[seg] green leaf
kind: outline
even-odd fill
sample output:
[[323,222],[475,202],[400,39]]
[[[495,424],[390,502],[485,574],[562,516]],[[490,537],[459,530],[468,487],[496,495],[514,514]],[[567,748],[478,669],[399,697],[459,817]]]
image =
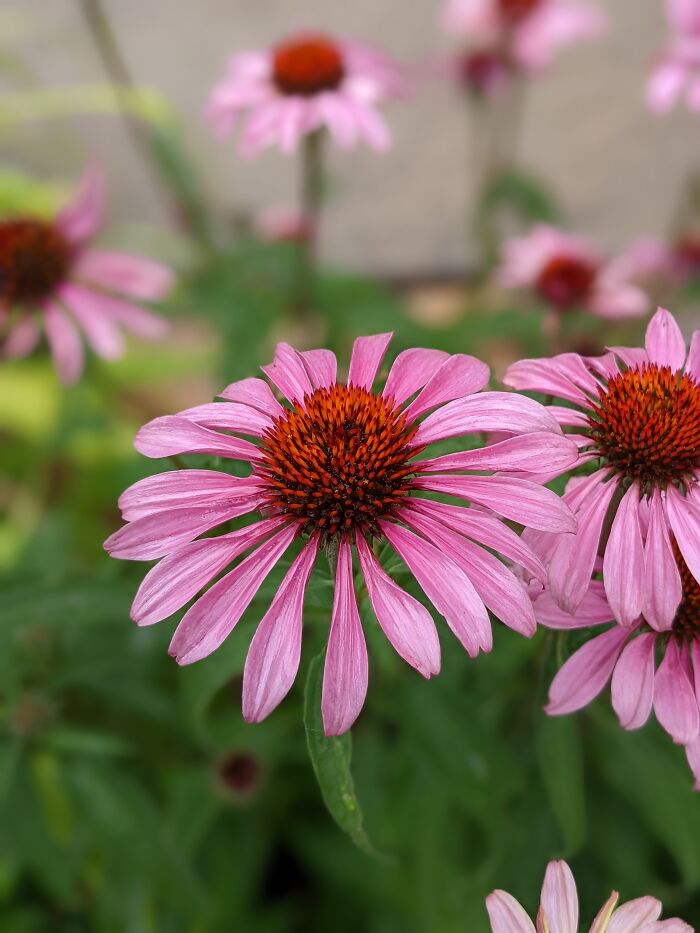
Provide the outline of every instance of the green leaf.
[[537,736],[537,754],[543,782],[549,798],[550,805],[559,825],[564,840],[564,855],[571,855],[580,849],[586,839],[586,816],[582,750],[578,721],[573,717],[547,717],[542,717]]
[[338,737],[325,737],[323,727],[321,709],[324,651],[310,661],[307,675],[304,705],[304,721],[308,749],[312,765],[325,804],[332,817],[340,827],[364,853],[376,858],[382,858],[370,841],[364,829],[362,812],[355,790],[351,769],[352,740],[350,732]]

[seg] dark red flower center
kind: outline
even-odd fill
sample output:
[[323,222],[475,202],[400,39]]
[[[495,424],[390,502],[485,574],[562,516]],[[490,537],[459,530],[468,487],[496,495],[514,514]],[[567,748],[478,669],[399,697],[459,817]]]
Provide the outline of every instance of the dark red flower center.
[[675,541],[672,545],[682,582],[683,597],[673,623],[673,632],[680,638],[691,641],[700,636],[700,584],[691,573],[682,556]]
[[72,260],[72,247],[65,237],[55,225],[38,220],[18,219],[0,222],[0,304],[25,306],[39,303],[50,296],[57,286],[65,280]]
[[595,281],[597,270],[594,265],[576,257],[562,255],[553,257],[543,268],[536,283],[536,287],[541,296],[550,304],[559,310],[563,311],[571,309],[587,298]]
[[312,96],[321,92],[336,89],[342,82],[345,72],[342,54],[336,43],[321,35],[305,37],[283,43],[276,47],[273,53],[273,73],[274,81],[279,90],[288,95]]
[[226,756],[219,764],[217,770],[219,779],[224,788],[237,794],[249,794],[256,788],[260,773],[260,765],[258,759],[252,754],[248,752],[233,752]]
[[335,384],[331,389],[319,389],[276,421],[263,440],[264,460],[257,470],[267,481],[269,506],[297,521],[304,533],[320,532],[325,542],[339,534],[379,535],[378,522],[391,514],[410,490],[410,476],[416,469],[408,460],[420,451],[410,446],[417,429],[417,422],[407,426],[404,415],[383,398],[363,388]]
[[517,23],[532,13],[540,4],[542,0],[497,0],[499,11],[503,19],[510,23]]
[[694,471],[700,467],[700,385],[690,374],[672,371],[669,367],[652,363],[630,368],[610,379],[606,388],[599,389],[599,401],[592,406],[592,414],[589,418],[592,438],[600,456],[620,474],[640,481],[643,491],[648,492],[654,487],[664,488],[671,483],[683,485],[694,482]]
[[487,92],[511,70],[511,64],[505,55],[499,51],[492,50],[488,51],[483,50],[466,54],[459,63],[461,80],[469,89],[479,92]]
[[679,238],[675,245],[675,252],[676,258],[685,273],[690,276],[697,275],[700,271],[700,235],[688,233]]

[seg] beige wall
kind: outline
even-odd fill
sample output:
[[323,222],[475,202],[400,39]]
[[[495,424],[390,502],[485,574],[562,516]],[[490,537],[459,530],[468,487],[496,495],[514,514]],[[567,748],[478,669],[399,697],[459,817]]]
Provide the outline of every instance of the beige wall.
[[[669,219],[683,174],[700,156],[700,119],[681,112],[659,119],[645,112],[642,89],[651,56],[665,37],[661,0],[604,0],[613,23],[610,36],[563,53],[552,75],[537,82],[530,95],[521,153],[526,164],[549,180],[570,210],[573,224],[612,248],[639,233],[662,232]],[[225,202],[252,207],[293,200],[295,181],[294,162],[273,151],[250,163],[239,160],[232,145],[213,141],[201,119],[202,103],[230,51],[267,44],[292,29],[310,26],[368,39],[407,61],[426,59],[444,43],[435,26],[438,0],[306,0],[104,0],[134,74],[169,96],[188,123],[191,146],[213,192]],[[385,157],[365,150],[334,156],[335,186],[326,231],[325,251],[343,263],[384,270],[450,268],[463,262],[465,200],[470,146],[462,106],[447,86],[435,85],[422,89],[414,103],[393,105],[389,116],[396,144]],[[62,133],[49,148],[47,126],[28,129],[21,144],[9,145],[9,159],[44,173],[76,173],[87,154],[94,150],[111,168],[115,217],[129,220],[162,218],[159,206],[118,125],[107,118],[82,118],[72,122],[77,134]],[[79,0],[4,0],[3,8],[20,10],[35,20],[33,29],[17,48],[47,83],[100,81],[102,73],[79,15]]]

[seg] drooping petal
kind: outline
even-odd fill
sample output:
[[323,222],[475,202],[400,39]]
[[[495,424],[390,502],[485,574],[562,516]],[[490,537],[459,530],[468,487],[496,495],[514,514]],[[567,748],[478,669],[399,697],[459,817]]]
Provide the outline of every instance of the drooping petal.
[[606,598],[602,585],[597,581],[593,580],[580,603],[574,615],[560,608],[552,597],[550,592],[546,591],[537,597],[535,604],[535,613],[538,622],[546,627],[558,630],[563,630],[592,627],[614,621],[614,617]]
[[248,441],[206,429],[182,417],[176,416],[163,416],[153,420],[142,427],[138,432],[134,441],[135,448],[145,456],[153,458],[163,458],[185,453],[195,453],[234,459],[253,461],[259,459],[260,450]]
[[686,357],[686,347],[683,335],[674,317],[665,308],[658,308],[648,325],[646,333],[645,345],[650,361],[661,366],[670,366],[673,371],[682,370]]
[[443,404],[478,392],[488,384],[490,373],[488,366],[474,357],[463,354],[454,354],[449,356],[431,377],[413,402],[406,408],[405,413],[408,420],[415,420],[429,410]]
[[249,548],[257,544],[279,527],[278,519],[268,519],[238,530],[230,534],[196,540],[184,545],[168,555],[149,571],[138,589],[131,611],[131,617],[138,625],[145,626],[161,621],[180,609],[229,564]]
[[[144,340],[161,340],[167,334],[169,327],[168,322],[162,317],[115,296],[105,294],[92,287],[85,287],[85,296],[89,295],[89,306],[85,297],[84,304],[86,314],[90,308],[93,315],[98,315],[122,327],[127,331]],[[72,306],[75,314],[75,294]]]
[[587,408],[590,404],[587,392],[597,396],[597,382],[577,354],[562,354],[550,359],[524,359],[510,365],[503,380],[504,384],[519,391],[534,391],[566,400]]
[[615,481],[604,483],[600,481],[588,494],[586,507],[577,512],[579,531],[574,535],[562,536],[557,542],[549,567],[549,578],[552,595],[560,606],[571,613],[575,612],[589,586],[596,558],[603,522],[616,487]]
[[93,351],[99,356],[108,360],[115,360],[123,354],[125,342],[121,331],[112,318],[99,309],[99,296],[80,285],[70,284],[58,289],[57,296],[77,321]]
[[645,581],[644,572],[644,548],[641,535],[639,516],[639,505],[640,493],[638,485],[634,482],[624,495],[617,508],[604,554],[603,572],[606,592],[610,605],[621,624],[629,626],[635,623],[639,616],[643,605]]
[[700,722],[697,699],[681,659],[676,639],[670,639],[667,645],[665,654],[656,674],[654,690],[654,711],[659,722],[676,743],[685,745],[697,738]]
[[579,906],[576,885],[570,869],[567,863],[563,861],[553,861],[548,864],[541,894],[541,905],[550,933],[578,933]]
[[622,727],[629,730],[638,729],[646,723],[652,708],[654,688],[656,633],[643,633],[629,642],[623,650],[613,672],[611,684],[612,704]]
[[357,552],[372,608],[385,635],[400,656],[426,678],[438,673],[440,669],[440,644],[434,622],[428,610],[419,602],[395,583],[385,572],[362,536],[356,538]]
[[322,714],[325,734],[329,736],[342,734],[350,728],[359,714],[366,696],[368,681],[368,662],[366,645],[359,614],[354,587],[351,546],[344,537],[339,544],[332,615],[324,669],[322,696]]
[[490,628],[487,612],[471,582],[455,563],[434,545],[397,524],[381,521],[380,528],[392,546],[407,565],[430,601],[446,620],[449,626],[470,655],[475,658],[481,647],[481,634],[486,627]]
[[51,302],[46,302],[43,309],[45,331],[50,351],[59,379],[66,385],[71,385],[78,379],[83,369],[84,357],[83,345],[77,329],[64,313],[58,304]]
[[400,406],[416,392],[424,386],[448,358],[449,354],[443,351],[429,349],[416,348],[403,351],[396,357],[390,369],[382,394],[386,399],[393,398],[396,405]]
[[187,612],[178,626],[169,647],[169,652],[182,666],[206,657],[219,647],[237,624],[263,582],[296,535],[296,526],[288,525],[270,538],[207,591]]
[[503,432],[508,434],[542,432],[561,433],[561,428],[544,406],[534,400],[513,393],[495,392],[482,392],[477,394],[452,401],[428,415],[420,425],[415,438],[415,445],[422,445],[460,435],[485,431],[492,432]]
[[301,652],[302,632],[302,616],[304,592],[315,561],[318,549],[318,540],[314,538],[307,543],[293,562],[279,587],[270,607],[258,626],[251,642],[244,667],[242,697],[243,717],[248,722],[261,722],[279,704],[291,688],[298,670]]
[[594,699],[604,688],[611,676],[623,645],[630,633],[623,626],[617,626],[593,638],[576,651],[565,663],[555,677],[550,687],[548,704],[545,711],[551,715],[562,715],[581,709]]
[[576,521],[568,506],[552,490],[527,480],[497,476],[429,475],[416,478],[413,482],[414,488],[444,493],[461,497],[487,507],[506,518],[540,530],[559,533],[576,531]]
[[670,630],[682,597],[682,581],[676,560],[673,553],[660,493],[655,488],[649,501],[649,520],[646,538],[644,559],[643,614],[647,622],[658,631]]
[[687,495],[683,496],[673,485],[669,485],[666,490],[665,497],[666,512],[670,526],[681,554],[692,575],[700,584],[700,497],[695,487],[688,491]]
[[513,896],[502,890],[495,890],[486,899],[486,907],[488,912],[492,933],[535,933],[535,927],[523,908]]
[[689,351],[686,363],[686,371],[692,375],[698,381],[700,381],[700,330],[696,330],[692,334]]
[[388,346],[394,333],[383,333],[371,336],[357,337],[353,345],[347,384],[371,390],[374,381]]

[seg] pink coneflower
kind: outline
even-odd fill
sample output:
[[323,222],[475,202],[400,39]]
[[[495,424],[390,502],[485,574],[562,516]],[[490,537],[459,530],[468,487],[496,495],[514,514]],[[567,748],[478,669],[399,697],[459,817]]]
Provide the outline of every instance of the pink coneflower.
[[[700,585],[687,566],[676,544],[672,541],[672,555],[681,578],[682,598],[671,623],[662,628],[658,617],[639,617],[631,626],[615,624],[583,645],[565,662],[551,685],[547,712],[554,716],[570,713],[587,706],[611,680],[612,704],[624,729],[637,729],[645,724],[653,707],[658,721],[676,743],[685,745],[696,780],[696,789],[700,789]],[[614,616],[601,581],[593,580],[575,615],[570,615],[559,608],[546,591],[535,597],[535,612],[540,623],[554,629],[580,629],[614,622]],[[644,504],[640,514],[646,529],[652,518],[649,509]],[[657,670],[656,657],[661,659]]]
[[[225,403],[205,405],[147,423],[136,437],[137,450],[154,458],[197,452],[247,462],[252,470],[244,479],[214,470],[177,470],[139,481],[119,501],[127,524],[104,545],[113,557],[138,560],[165,558],[148,573],[136,596],[131,615],[141,626],[158,622],[180,609],[244,552],[251,551],[192,604],[177,628],[169,650],[182,665],[208,656],[230,634],[274,565],[293,547],[292,563],[253,638],[244,670],[243,713],[248,721],[261,721],[289,691],[299,666],[304,591],[320,547],[336,555],[335,590],[325,666],[322,703],[326,734],[340,734],[352,725],[364,702],[368,676],[366,649],[353,582],[354,549],[378,623],[400,656],[427,678],[440,670],[440,647],[429,611],[388,576],[376,558],[374,545],[383,541],[400,556],[427,596],[472,657],[493,645],[487,606],[507,625],[528,636],[535,631],[534,612],[524,589],[510,570],[481,545],[499,552],[541,578],[543,568],[497,515],[548,532],[573,531],[571,512],[552,491],[526,479],[509,477],[509,471],[537,470],[543,460],[563,468],[572,462],[572,446],[546,408],[523,396],[482,391],[489,379],[488,367],[473,357],[413,348],[397,355],[381,393],[372,389],[391,334],[356,339],[346,384],[337,381],[335,355],[327,350],[298,352],[286,344],[278,345],[273,363],[262,370],[288,403],[281,404],[263,379],[249,378],[228,386],[221,394]],[[508,437],[491,446],[431,458],[424,452],[433,442],[485,431],[507,432]],[[233,518],[258,513],[252,524],[217,537],[197,537]],[[425,492],[469,500],[480,508],[434,501]],[[468,475],[496,469],[501,475]]]
[[132,302],[162,298],[172,284],[172,273],[161,264],[145,258],[125,253],[92,248],[89,243],[100,225],[104,210],[104,178],[93,166],[86,173],[74,199],[51,221],[20,217],[0,221],[0,336],[0,355],[6,358],[27,356],[35,347],[44,331],[59,379],[66,384],[75,383],[83,369],[83,348],[79,330],[97,355],[110,360],[122,356],[124,344],[122,329],[148,340],[160,339],[167,330],[166,322]]
[[660,55],[647,85],[646,97],[649,108],[659,114],[668,112],[683,97],[688,107],[695,112],[700,112],[700,4],[695,0],[666,0],[666,13],[671,34],[668,42]]
[[[553,861],[548,864],[542,889],[536,928],[519,902],[506,891],[496,890],[486,898],[486,904],[493,933],[535,933],[535,929],[540,933],[579,933],[579,906],[577,889],[573,875],[567,863],[563,861]],[[677,918],[661,921],[662,904],[653,897],[647,896],[630,901],[618,907],[619,894],[613,891],[598,913],[589,929],[589,933],[660,933],[694,933],[693,928]]]
[[293,243],[310,239],[314,234],[312,218],[306,217],[300,209],[292,206],[277,205],[265,209],[255,218],[254,227],[255,234],[263,241],[274,243]]
[[502,265],[496,274],[503,287],[529,289],[553,312],[562,313],[575,309],[582,309],[606,319],[618,319],[645,314],[649,309],[649,300],[645,293],[631,281],[629,271],[624,264],[607,259],[584,238],[566,233],[548,225],[536,225],[526,236],[511,238],[504,243]]
[[[584,358],[570,352],[550,359],[525,360],[510,366],[504,381],[517,389],[541,392],[563,399],[568,405],[549,409],[561,425],[572,428],[580,450],[580,462],[593,471],[569,484],[564,498],[579,519],[579,533],[539,541],[549,567],[549,585],[556,602],[568,612],[576,612],[588,588],[606,520],[612,524],[604,548],[603,574],[608,600],[619,623],[632,626],[641,613],[659,631],[671,627],[682,597],[681,577],[672,551],[672,537],[692,575],[700,581],[700,332],[694,333],[688,353],[681,331],[670,312],[660,308],[647,326],[645,349],[614,348],[601,358]],[[649,510],[648,528],[644,528],[640,510],[643,502]]]
[[559,50],[580,40],[597,36],[605,31],[607,19],[599,7],[591,3],[572,0],[448,0],[443,12],[442,20],[444,28],[452,34],[464,39],[477,48],[501,48],[507,50],[509,58],[519,69],[526,71],[538,71],[550,65]]
[[212,90],[207,107],[207,117],[220,135],[228,135],[240,114],[248,114],[240,139],[240,150],[250,157],[269,145],[277,144],[284,153],[294,151],[302,137],[325,126],[340,149],[350,149],[361,139],[378,151],[389,146],[389,131],[377,107],[388,99],[400,97],[404,89],[404,81],[397,66],[385,55],[357,42],[338,40],[319,34],[302,34],[289,39],[270,49],[236,54],[228,60],[225,78]]

